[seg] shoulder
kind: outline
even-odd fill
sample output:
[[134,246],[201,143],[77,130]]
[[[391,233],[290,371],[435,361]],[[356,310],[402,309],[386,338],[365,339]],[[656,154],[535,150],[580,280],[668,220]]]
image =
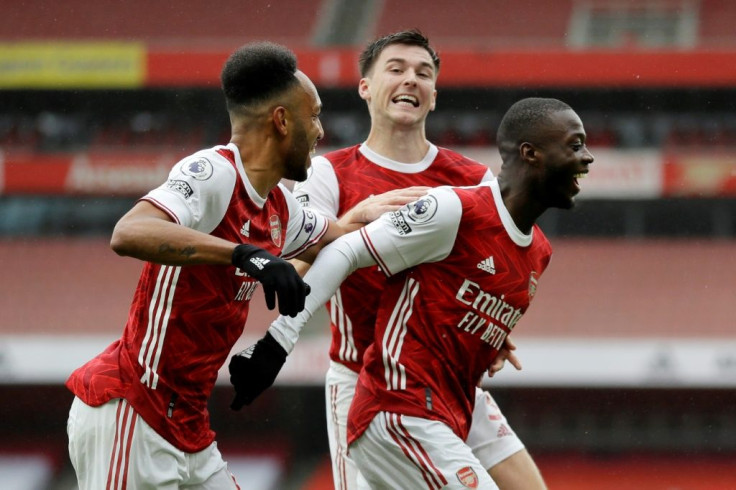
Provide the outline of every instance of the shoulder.
[[328,152],[318,158],[322,158],[328,162],[333,166],[339,167],[354,161],[360,154],[359,149],[361,145],[352,146]]
[[487,169],[488,167],[484,164],[476,160],[465,155],[450,149],[442,147],[438,147],[438,158],[446,159],[458,165],[482,167]]
[[226,153],[217,151],[219,148],[229,152],[226,147],[217,147],[208,149],[202,150],[181,159],[174,167],[172,171],[194,181],[205,183],[212,180],[216,181],[224,177],[234,178],[236,172],[234,162],[234,157],[228,158]]
[[489,180],[493,177],[492,172],[487,165],[467,156],[445,148],[439,147],[439,151],[435,161],[446,168],[452,169],[451,171],[461,175],[460,181],[465,181],[473,184]]

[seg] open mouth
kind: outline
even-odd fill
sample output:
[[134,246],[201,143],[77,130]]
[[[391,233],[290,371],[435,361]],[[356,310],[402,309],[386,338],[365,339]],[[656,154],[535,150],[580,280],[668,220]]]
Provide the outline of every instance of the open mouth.
[[419,101],[415,96],[403,94],[397,96],[392,99],[392,102],[397,104],[404,105],[409,105],[413,107],[419,107]]
[[573,175],[573,182],[577,191],[579,192],[581,188],[580,185],[579,180],[584,178],[587,176],[587,172],[580,172]]

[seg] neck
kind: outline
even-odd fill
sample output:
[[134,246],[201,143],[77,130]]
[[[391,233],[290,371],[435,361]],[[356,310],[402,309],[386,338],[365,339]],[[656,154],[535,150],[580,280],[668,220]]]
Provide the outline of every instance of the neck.
[[508,176],[503,171],[498,174],[499,187],[504,204],[517,227],[520,231],[526,234],[530,233],[534,224],[547,208],[541,206],[538,200],[532,198],[527,187],[523,185],[523,180],[515,176]]
[[278,159],[275,143],[272,139],[264,135],[256,133],[240,133],[234,130],[230,142],[236,145],[238,149],[243,168],[251,185],[258,194],[265,199],[273,188],[277,186],[283,175],[283,166],[275,163]]
[[427,141],[423,126],[420,131],[414,128],[404,130],[396,127],[390,129],[382,128],[372,127],[369,135],[365,143],[374,151],[385,157],[398,162],[415,163],[421,161],[425,156],[429,149],[429,142]]

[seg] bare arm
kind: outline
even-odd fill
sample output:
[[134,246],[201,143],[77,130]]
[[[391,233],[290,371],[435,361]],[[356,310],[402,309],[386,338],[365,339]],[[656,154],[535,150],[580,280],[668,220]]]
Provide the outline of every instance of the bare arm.
[[141,260],[168,265],[219,264],[230,265],[233,251],[237,244],[174,223],[168,215],[149,202],[141,200],[116,223],[111,239],[110,246],[118,255],[134,257]]

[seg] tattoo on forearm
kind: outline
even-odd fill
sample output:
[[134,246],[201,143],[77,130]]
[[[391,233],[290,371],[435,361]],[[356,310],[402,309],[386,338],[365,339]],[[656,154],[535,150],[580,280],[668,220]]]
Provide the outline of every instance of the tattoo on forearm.
[[159,253],[163,255],[164,254],[172,254],[181,255],[187,257],[193,256],[196,252],[196,248],[192,246],[187,246],[180,249],[176,249],[176,248],[167,243],[164,243],[159,246]]

